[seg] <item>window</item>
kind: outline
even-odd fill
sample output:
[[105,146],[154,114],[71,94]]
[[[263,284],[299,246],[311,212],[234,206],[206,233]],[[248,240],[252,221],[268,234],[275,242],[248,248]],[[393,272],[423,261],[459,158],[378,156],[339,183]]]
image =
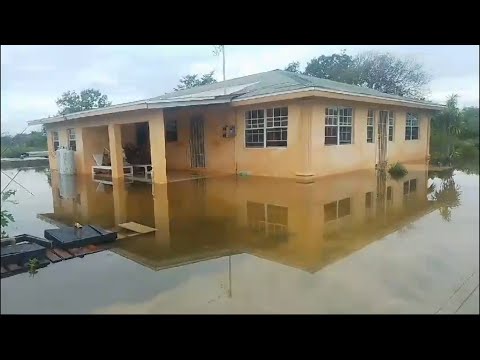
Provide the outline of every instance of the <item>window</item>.
[[392,186],[388,186],[387,189],[387,201],[392,201],[393,199]]
[[365,195],[365,208],[369,208],[368,209],[372,208],[373,202],[373,192],[367,192]]
[[166,142],[173,142],[178,141],[177,122],[176,120],[166,120],[165,125],[165,138]]
[[388,116],[388,137],[389,141],[393,141],[394,137],[394,131],[395,115],[393,111],[389,111]]
[[419,137],[419,126],[418,115],[416,114],[411,113],[407,113],[406,121],[405,136],[405,140],[417,140]]
[[411,193],[416,191],[417,180],[416,179],[412,179],[403,183],[403,191],[404,195],[407,195]]
[[373,143],[374,141],[374,130],[375,124],[374,115],[374,111],[372,110],[368,110],[367,119],[367,143]]
[[288,123],[288,107],[283,107],[281,108],[271,108],[246,111],[245,114],[245,146],[249,148],[280,147],[287,147]]
[[328,222],[343,217],[350,215],[351,211],[351,203],[350,198],[346,198],[341,200],[332,202],[324,205],[324,222]]
[[59,135],[57,131],[53,131],[55,132],[52,132],[52,139],[54,151],[56,151],[59,147]]
[[286,207],[268,204],[259,203],[247,201],[247,216],[249,227],[256,231],[265,233],[265,235],[274,237],[278,236],[283,237],[288,233],[288,208]]
[[75,129],[71,128],[69,129],[67,129],[69,149],[75,151],[76,151],[76,138]]
[[352,144],[353,120],[353,109],[351,108],[333,107],[335,108],[325,108],[325,145],[335,145]]

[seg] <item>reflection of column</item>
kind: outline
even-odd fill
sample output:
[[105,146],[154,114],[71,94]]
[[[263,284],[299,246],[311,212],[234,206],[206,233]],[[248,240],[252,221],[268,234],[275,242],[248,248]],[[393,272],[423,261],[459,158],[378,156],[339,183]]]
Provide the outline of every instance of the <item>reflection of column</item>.
[[163,110],[158,110],[149,122],[150,145],[151,155],[151,162],[153,170],[153,182],[159,184],[167,182],[166,173],[166,164],[164,124]]
[[170,227],[169,206],[168,195],[167,188],[168,190],[167,184],[162,184],[152,183],[153,191],[154,210],[155,228],[156,228],[155,235],[156,243],[162,247],[170,247]]
[[112,180],[113,184],[113,188],[114,220],[116,226],[127,221],[127,192],[125,188],[125,183],[121,180],[113,178]]
[[124,175],[123,168],[123,153],[122,148],[121,129],[121,125],[117,124],[109,124],[108,127],[109,138],[110,156],[112,172],[112,178],[116,178],[123,179]]

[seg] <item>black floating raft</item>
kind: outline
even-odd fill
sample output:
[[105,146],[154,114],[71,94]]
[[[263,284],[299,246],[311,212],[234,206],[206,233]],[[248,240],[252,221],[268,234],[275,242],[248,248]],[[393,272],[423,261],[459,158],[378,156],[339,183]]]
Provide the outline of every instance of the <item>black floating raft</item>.
[[25,242],[10,245],[1,247],[1,261],[2,265],[15,264],[23,264],[27,263],[30,259],[35,258],[44,258],[46,255],[46,248],[40,245],[33,243]]
[[116,240],[117,233],[108,231],[96,226],[90,225],[86,225],[81,228],[67,227],[65,228],[44,230],[44,237],[52,241],[54,246],[66,249],[71,248],[76,248],[96,244],[111,242]]

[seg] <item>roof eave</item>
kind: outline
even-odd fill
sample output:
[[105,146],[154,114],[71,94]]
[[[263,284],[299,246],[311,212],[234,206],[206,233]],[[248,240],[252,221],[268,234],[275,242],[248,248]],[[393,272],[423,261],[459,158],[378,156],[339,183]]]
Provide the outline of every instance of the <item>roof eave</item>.
[[[294,93],[311,92],[315,92],[332,93],[345,95],[363,98],[368,99],[375,99],[393,102],[394,103],[398,103],[401,105],[409,105],[418,108],[428,109],[433,110],[441,110],[447,107],[444,105],[432,103],[425,103],[420,101],[416,101],[411,99],[397,99],[386,97],[362,94],[333,90],[317,87],[309,87],[293,90],[273,93],[265,94],[254,96],[250,96],[234,99],[233,98],[232,102],[239,102],[275,96],[281,95],[285,95]],[[314,96],[316,94],[311,94]]]
[[79,112],[52,117],[35,120],[27,122],[28,126],[53,123],[94,116],[105,115],[122,112],[138,110],[155,109],[190,106],[206,105],[215,104],[228,103],[231,101],[231,97],[226,98],[226,97],[217,98],[213,97],[205,97],[194,99],[173,101],[171,100],[164,100],[144,101],[140,102],[116,105],[104,108],[100,108]]

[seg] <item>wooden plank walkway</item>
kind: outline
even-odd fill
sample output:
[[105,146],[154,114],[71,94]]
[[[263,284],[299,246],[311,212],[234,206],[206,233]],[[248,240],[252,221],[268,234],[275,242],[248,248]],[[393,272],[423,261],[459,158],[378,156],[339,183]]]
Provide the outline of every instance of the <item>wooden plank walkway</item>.
[[[108,247],[104,246],[89,245],[87,246],[78,248],[66,249],[55,248],[51,249],[47,249],[46,257],[42,259],[39,259],[39,267],[44,267],[52,263],[56,263],[78,257],[82,258],[87,255],[101,251],[105,250]],[[17,264],[11,264],[7,265],[1,265],[1,279],[21,273],[28,272],[28,263],[21,266]]]

